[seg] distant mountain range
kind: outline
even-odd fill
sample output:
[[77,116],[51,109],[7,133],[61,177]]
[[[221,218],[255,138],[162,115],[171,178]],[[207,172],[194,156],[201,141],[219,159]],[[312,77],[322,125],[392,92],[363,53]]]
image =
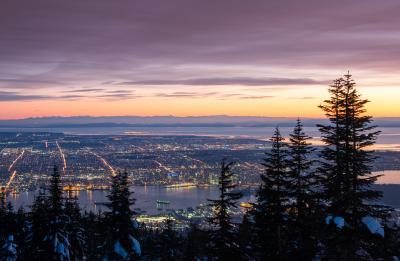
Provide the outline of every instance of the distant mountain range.
[[[62,117],[45,117],[31,118],[12,120],[0,120],[0,128],[66,128],[71,127],[75,128],[84,127],[148,127],[215,127],[272,127],[276,126],[287,127],[294,126],[296,118],[292,117],[268,117],[246,116],[237,116],[214,115],[210,116],[195,116],[187,117],[165,116],[104,116],[100,117],[84,116]],[[400,117],[380,117],[374,119],[374,124],[383,127],[400,127]],[[302,121],[305,127],[313,127],[317,124],[322,123],[326,123],[327,119],[309,118],[303,118]]]

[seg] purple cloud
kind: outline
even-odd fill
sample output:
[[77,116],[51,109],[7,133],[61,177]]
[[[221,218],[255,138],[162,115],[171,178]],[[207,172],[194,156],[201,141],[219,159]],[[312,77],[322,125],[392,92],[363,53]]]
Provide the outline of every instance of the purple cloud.
[[[254,1],[250,4],[243,0],[221,1],[205,0],[201,1],[183,0],[159,1],[119,1],[99,0],[55,2],[51,0],[43,0],[20,2],[6,0],[0,9],[0,79],[0,89],[7,90],[18,88],[27,90],[48,87],[63,91],[73,92],[79,86],[104,86],[104,93],[118,83],[129,85],[185,85],[243,85],[247,86],[278,85],[283,88],[290,85],[313,85],[326,83],[328,72],[334,71],[338,74],[349,68],[353,69],[398,74],[400,66],[399,38],[400,22],[400,2],[396,0],[377,1],[373,0],[339,1],[308,0],[304,1]],[[81,92],[89,95],[91,91],[86,90]],[[270,77],[278,72],[280,76]]]
[[63,92],[68,93],[84,93],[101,92],[105,90],[106,89],[98,88],[80,88],[82,89],[67,90]]
[[158,93],[154,94],[155,97],[168,98],[203,98],[207,97],[214,96],[219,93],[215,92],[202,93],[196,92],[174,92],[170,93]]
[[187,85],[196,86],[219,85],[232,85],[255,86],[282,85],[310,85],[321,84],[325,82],[323,82],[305,78],[262,78],[240,77],[233,77],[229,78],[198,78],[178,80],[164,80],[160,79],[156,80],[147,80],[137,81],[121,82],[116,84],[123,85]]

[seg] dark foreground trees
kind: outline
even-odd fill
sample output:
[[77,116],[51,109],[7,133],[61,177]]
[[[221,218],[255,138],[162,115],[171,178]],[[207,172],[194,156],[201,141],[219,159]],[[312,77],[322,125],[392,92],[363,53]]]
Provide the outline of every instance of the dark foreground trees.
[[7,203],[6,198],[4,191],[0,192],[0,257],[3,257],[5,259],[14,260],[17,256],[17,247],[15,239],[15,235],[19,232],[18,226],[17,217],[13,211],[11,204]]
[[281,135],[279,129],[276,129],[274,135],[270,140],[272,144],[271,151],[267,153],[263,160],[264,172],[261,176],[261,185],[257,193],[257,199],[253,210],[255,238],[253,242],[254,250],[257,255],[264,260],[274,260],[286,258],[290,254],[288,250],[289,234],[288,227],[291,217],[289,214],[290,203],[293,187],[288,166],[288,155],[287,146],[284,142],[284,138]]
[[30,219],[31,229],[29,239],[29,250],[25,254],[26,257],[30,256],[31,260],[69,260],[70,256],[70,249],[69,236],[66,230],[66,218],[64,210],[64,202],[61,185],[60,184],[60,174],[57,167],[55,165],[51,181],[47,196],[42,190],[39,195],[35,200],[33,205]]
[[108,206],[110,211],[103,214],[82,214],[76,199],[70,195],[64,195],[60,183],[60,174],[57,167],[54,167],[49,189],[41,189],[33,204],[29,213],[18,212],[14,213],[10,205],[5,203],[4,194],[1,194],[0,209],[0,221],[1,237],[0,260],[60,260],[64,261],[71,260],[139,260],[141,253],[140,243],[137,239],[139,224],[134,220],[133,213],[130,208],[134,201],[131,197],[126,172],[118,174],[112,178],[112,187],[109,197],[110,202]]
[[337,79],[330,88],[331,98],[327,100],[320,106],[331,123],[327,125],[319,125],[323,140],[326,145],[321,153],[321,164],[319,171],[321,178],[322,195],[326,205],[326,214],[329,221],[340,220],[340,231],[334,231],[327,236],[326,247],[326,256],[332,259],[337,258],[345,260],[355,260],[359,258],[374,258],[375,237],[368,233],[365,224],[368,220],[376,220],[384,216],[386,209],[375,202],[382,196],[380,192],[373,190],[370,186],[376,182],[378,176],[371,174],[371,170],[373,158],[372,151],[366,149],[374,143],[379,132],[375,130],[375,126],[371,125],[372,117],[365,115],[365,105],[368,101],[362,98],[355,88],[355,84],[349,73],[342,78]]
[[289,159],[288,167],[290,174],[290,178],[292,185],[292,199],[290,205],[290,212],[292,216],[291,224],[289,224],[292,256],[304,260],[312,259],[318,248],[318,231],[321,226],[321,203],[319,200],[319,194],[317,186],[318,176],[314,168],[315,160],[311,157],[315,149],[310,143],[311,137],[305,134],[301,120],[298,119],[295,127],[289,137],[288,149]]
[[219,199],[210,199],[209,205],[213,212],[213,216],[207,219],[211,226],[211,230],[209,231],[210,237],[210,242],[209,244],[211,252],[211,256],[219,260],[232,260],[236,258],[242,258],[242,252],[239,247],[236,228],[238,227],[232,222],[230,212],[232,209],[237,208],[237,202],[243,195],[239,192],[235,192],[233,191],[236,186],[233,182],[233,175],[231,168],[234,162],[226,163],[224,159],[221,164],[221,170],[218,183],[219,189]]
[[104,239],[103,247],[104,255],[103,259],[108,260],[139,260],[141,253],[141,247],[139,241],[137,240],[138,232],[138,223],[133,218],[134,213],[131,208],[135,201],[131,196],[132,193],[129,189],[127,172],[122,172],[112,177],[112,184],[110,193],[108,196],[109,201],[108,208],[111,210],[105,214],[105,224],[106,236]]

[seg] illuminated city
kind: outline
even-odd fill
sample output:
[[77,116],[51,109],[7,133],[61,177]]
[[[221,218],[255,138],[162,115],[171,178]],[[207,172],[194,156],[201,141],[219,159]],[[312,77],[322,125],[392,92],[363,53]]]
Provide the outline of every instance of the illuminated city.
[[[236,181],[241,191],[248,195],[241,200],[239,212],[235,214],[239,217],[250,207],[248,201],[254,200],[251,195],[259,185],[259,176],[262,171],[260,162],[264,154],[270,147],[269,142],[261,139],[199,136],[115,135],[69,135],[58,133],[37,133],[22,132],[18,133],[0,133],[0,173],[2,188],[12,197],[20,197],[25,192],[33,193],[41,187],[45,187],[50,178],[54,164],[60,167],[63,190],[70,193],[83,193],[88,196],[88,201],[83,203],[87,210],[96,211],[102,210],[106,193],[109,189],[110,177],[121,171],[127,171],[135,191],[139,193],[138,197],[149,197],[144,189],[153,191],[152,202],[143,209],[137,208],[138,214],[142,213],[139,220],[153,224],[172,217],[187,227],[191,221],[203,222],[210,213],[206,205],[208,197],[204,196],[201,200],[185,206],[182,202],[176,203],[166,200],[154,188],[159,187],[171,194],[179,193],[183,190],[193,194],[196,190],[212,191],[208,195],[216,196],[214,189],[217,184],[221,159],[226,158],[236,162],[234,170]],[[374,171],[400,170],[399,151],[378,151],[379,158],[374,166]],[[99,198],[90,200],[90,197]]]

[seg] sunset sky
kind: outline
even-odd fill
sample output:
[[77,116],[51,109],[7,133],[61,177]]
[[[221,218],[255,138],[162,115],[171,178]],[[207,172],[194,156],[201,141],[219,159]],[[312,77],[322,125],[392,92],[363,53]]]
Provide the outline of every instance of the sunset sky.
[[68,1],[40,0],[31,1],[3,0],[0,9],[0,119],[8,119],[43,116],[99,115],[174,115],[178,116],[223,114],[232,115],[321,117],[322,113],[317,107],[327,95],[327,87],[332,80],[350,71],[364,97],[372,101],[368,106],[369,113],[375,116],[400,116],[400,0],[321,1],[269,0],[260,1],[170,0],[147,1],[120,0],[116,1],[102,0]]

